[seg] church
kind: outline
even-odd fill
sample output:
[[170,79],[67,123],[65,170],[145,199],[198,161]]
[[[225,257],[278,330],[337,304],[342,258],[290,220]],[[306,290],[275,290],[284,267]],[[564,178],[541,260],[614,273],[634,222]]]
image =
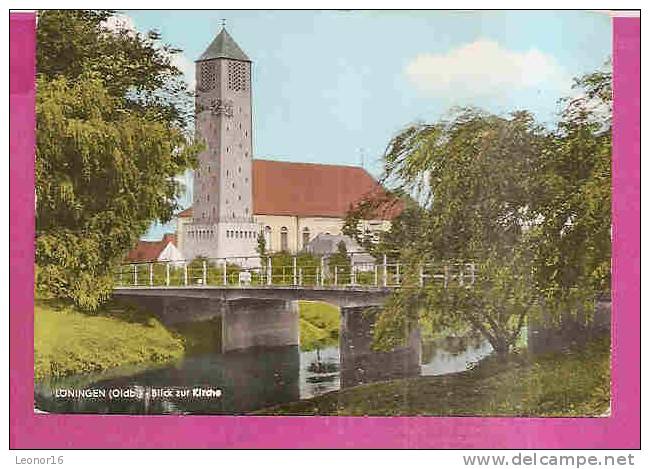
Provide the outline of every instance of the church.
[[[195,125],[197,137],[203,140],[205,148],[199,155],[193,183],[193,205],[178,215],[176,237],[177,247],[188,260],[196,257],[221,258],[257,256],[258,235],[264,235],[267,252],[282,251],[296,253],[307,248],[310,242],[319,235],[341,235],[345,214],[366,197],[385,194],[384,189],[364,168],[351,166],[284,162],[253,158],[253,137],[251,89],[252,62],[224,28],[196,61]],[[371,233],[389,229],[391,220],[400,213],[402,205],[397,203],[380,212],[376,219],[361,221],[366,232]]]

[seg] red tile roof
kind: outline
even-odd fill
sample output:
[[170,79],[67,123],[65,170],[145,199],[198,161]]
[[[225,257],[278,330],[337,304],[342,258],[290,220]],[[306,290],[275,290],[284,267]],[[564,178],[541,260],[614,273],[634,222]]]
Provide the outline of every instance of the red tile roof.
[[193,212],[192,207],[190,207],[180,212],[177,216],[183,218],[188,217],[192,217]]
[[148,262],[157,260],[160,255],[170,242],[176,246],[176,235],[169,233],[164,235],[162,240],[154,241],[146,241],[140,240],[134,249],[131,250],[127,255],[127,261],[132,262]]
[[[385,196],[385,191],[377,181],[363,168],[349,166],[286,162],[266,160],[253,160],[253,214],[258,215],[278,215],[344,218],[349,210],[365,198],[377,195]],[[377,219],[392,219],[403,211],[403,203],[392,203],[377,211]],[[179,217],[192,217],[191,207],[178,214]]]

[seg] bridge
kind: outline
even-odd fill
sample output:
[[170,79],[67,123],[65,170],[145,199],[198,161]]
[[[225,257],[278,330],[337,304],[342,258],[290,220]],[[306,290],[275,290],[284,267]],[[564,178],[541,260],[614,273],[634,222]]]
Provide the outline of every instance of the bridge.
[[[189,322],[202,322],[207,327],[216,327],[221,336],[220,351],[225,352],[252,347],[274,347],[300,344],[298,300],[323,301],[338,306],[341,314],[340,338],[341,366],[353,374],[367,367],[359,366],[369,360],[380,360],[387,365],[385,369],[403,369],[406,375],[419,368],[420,352],[419,330],[405,331],[405,346],[379,355],[371,349],[375,312],[397,288],[420,288],[434,281],[446,286],[453,282],[469,286],[476,280],[476,269],[473,263],[440,264],[426,263],[407,269],[406,265],[383,258],[381,262],[355,262],[354,255],[347,263],[307,262],[299,256],[285,256],[281,264],[269,257],[213,259],[125,264],[116,269],[114,296],[140,305],[157,315],[163,323],[172,326]],[[350,380],[358,380],[359,376],[351,376]]]

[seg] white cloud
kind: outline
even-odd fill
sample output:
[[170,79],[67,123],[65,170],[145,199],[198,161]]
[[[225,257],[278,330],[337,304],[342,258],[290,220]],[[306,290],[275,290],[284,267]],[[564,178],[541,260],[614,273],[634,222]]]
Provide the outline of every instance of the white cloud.
[[123,14],[118,13],[109,17],[107,20],[102,23],[103,27],[111,31],[118,32],[124,30],[133,34],[136,30],[134,20],[130,16]]
[[194,91],[195,83],[195,65],[193,61],[188,58],[185,54],[181,53],[177,53],[171,56],[171,60],[172,64],[176,66],[183,74],[184,79],[188,86],[190,91]]
[[422,92],[431,95],[452,98],[467,98],[493,96],[512,91],[530,89],[569,89],[570,79],[554,57],[533,48],[523,52],[512,51],[501,47],[497,42],[486,39],[480,39],[443,54],[420,54],[407,64],[405,71],[408,80]]

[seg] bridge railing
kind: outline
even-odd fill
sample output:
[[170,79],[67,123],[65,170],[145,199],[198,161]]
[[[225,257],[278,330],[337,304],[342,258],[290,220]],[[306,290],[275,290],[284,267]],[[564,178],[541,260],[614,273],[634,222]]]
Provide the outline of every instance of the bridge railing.
[[198,259],[191,261],[181,260],[123,264],[114,271],[114,281],[118,287],[179,287],[192,286],[253,287],[295,286],[304,287],[329,287],[333,288],[358,287],[399,288],[408,282],[414,286],[424,286],[433,282],[439,282],[446,286],[452,281],[462,285],[472,285],[476,278],[476,267],[474,263],[424,263],[415,267],[396,262],[390,262],[385,257],[383,262],[362,262],[333,264],[325,261],[300,265],[294,255],[290,265],[273,265],[269,258],[259,258]]

